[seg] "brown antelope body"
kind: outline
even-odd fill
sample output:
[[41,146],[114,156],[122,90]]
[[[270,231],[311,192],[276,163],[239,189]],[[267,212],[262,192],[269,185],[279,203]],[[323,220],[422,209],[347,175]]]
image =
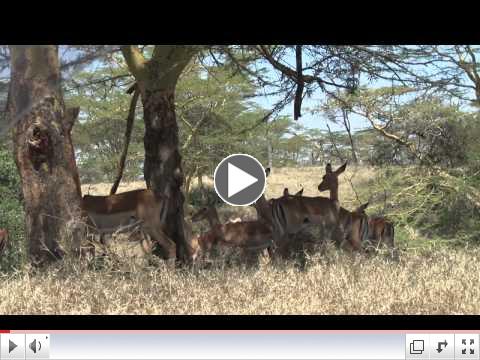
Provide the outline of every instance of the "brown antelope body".
[[[260,250],[272,246],[272,234],[271,227],[263,221],[244,221],[232,223],[221,224],[215,207],[204,207],[192,216],[192,221],[195,222],[203,220],[208,220],[210,227],[210,231],[197,237],[196,241],[198,242],[199,249],[206,253],[212,249],[214,245],[237,247],[247,250]],[[197,255],[199,250],[193,252]]]
[[152,191],[148,189],[142,189],[106,196],[100,196],[84,195],[82,201],[82,208],[87,213],[90,220],[100,234],[113,233],[123,228],[131,227],[133,223],[138,223],[143,231],[151,237],[153,241],[161,246],[166,253],[167,258],[175,258],[176,254],[176,245],[162,230],[164,221],[166,214],[165,198],[158,199]]
[[376,217],[369,219],[368,225],[369,229],[369,233],[368,237],[370,244],[375,247],[379,247],[385,245],[391,248],[395,248],[394,239],[394,226],[392,222],[382,217]]
[[[354,212],[350,212],[342,207],[340,210],[340,220],[344,229],[345,238],[354,249],[360,249],[362,244],[367,240],[375,246],[379,246],[385,244],[392,248],[394,247],[394,226],[391,222],[382,217],[368,218],[364,211],[368,204],[367,202]],[[327,164],[326,169],[326,173],[323,177],[321,182],[318,187],[319,192],[330,190],[330,198],[335,201],[338,201],[338,176],[345,171],[347,164],[346,163],[333,172],[331,166]]]
[[[255,206],[259,218],[272,224],[274,243],[278,248],[282,255],[286,255],[286,250],[290,238],[309,225],[319,225],[323,228],[329,228],[337,231],[339,228],[338,213],[340,208],[338,202],[329,199],[325,197],[307,197],[301,196],[303,189],[294,195],[290,195],[285,188],[283,196],[277,199],[271,199],[267,201],[263,195],[259,199],[254,206]],[[267,177],[271,169],[267,168],[266,171]]]
[[0,256],[4,252],[8,243],[8,231],[5,229],[0,229]]

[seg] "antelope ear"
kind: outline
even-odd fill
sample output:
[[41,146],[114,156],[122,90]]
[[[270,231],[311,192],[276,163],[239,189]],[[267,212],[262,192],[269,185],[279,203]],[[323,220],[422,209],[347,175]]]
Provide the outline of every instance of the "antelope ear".
[[304,188],[302,188],[302,189],[298,191],[295,195],[296,196],[302,196],[303,194]]
[[363,204],[356,209],[357,214],[358,213],[360,213],[364,212],[367,207],[368,207],[369,203],[368,201],[367,203]]
[[288,188],[284,188],[283,195],[284,197],[288,197],[289,195],[289,193]]
[[338,175],[339,175],[345,171],[347,164],[347,162],[346,162],[334,172]]
[[330,163],[327,163],[326,168],[326,170],[325,168],[327,174],[332,172],[332,168]]
[[268,166],[265,170],[265,174],[267,178],[270,174],[271,170]]

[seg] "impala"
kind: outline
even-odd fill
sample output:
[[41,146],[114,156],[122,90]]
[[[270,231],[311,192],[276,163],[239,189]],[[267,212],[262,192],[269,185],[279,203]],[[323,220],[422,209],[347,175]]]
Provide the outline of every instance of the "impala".
[[221,224],[215,207],[211,206],[202,208],[192,216],[192,221],[195,222],[203,220],[208,220],[210,227],[210,231],[197,237],[195,241],[199,243],[196,250],[194,248],[195,258],[200,250],[205,253],[209,252],[215,244],[222,246],[240,247],[245,250],[258,250],[267,248],[272,245],[272,231],[269,225],[262,221],[243,221],[232,223]]
[[[303,189],[295,195],[289,195],[286,188],[282,197],[275,199],[271,199],[267,201],[264,195],[261,196],[254,206],[257,210],[258,218],[272,225],[274,244],[282,255],[286,255],[287,246],[291,236],[296,234],[306,227],[313,224],[319,225],[324,229],[329,228],[335,230],[335,237],[341,237],[338,218],[339,207],[339,203],[324,197],[307,197],[301,196]],[[266,168],[266,175],[268,176],[270,172],[270,168]]]
[[[339,246],[344,247],[348,244],[353,250],[359,250],[362,239],[366,239],[368,236],[368,218],[364,211],[367,207],[369,203],[365,203],[352,212],[349,211],[342,207],[339,210],[339,228],[344,236],[336,239]],[[284,196],[297,196],[297,194],[293,195],[289,195],[287,187],[284,191]]]
[[159,244],[164,250],[168,259],[175,258],[176,254],[176,244],[162,231],[167,209],[167,199],[163,197],[157,198],[151,189],[142,189],[106,196],[100,196],[84,195],[82,201],[82,208],[87,214],[90,221],[101,236],[106,233],[111,233],[130,228],[138,224],[144,232],[152,238],[153,242]]
[[[379,246],[385,244],[392,248],[394,247],[394,226],[391,222],[382,217],[367,218],[362,210],[359,214],[358,212],[352,213],[345,209],[341,208],[340,213],[341,222],[351,227],[349,224],[356,221],[362,222],[360,234],[356,231],[350,232],[350,234],[348,229],[345,233],[349,234],[351,245],[356,249],[360,248],[361,243],[367,240],[375,246]],[[345,171],[347,164],[347,162],[333,172],[330,164],[326,164],[326,173],[323,177],[321,182],[318,187],[319,192],[330,190],[330,199],[338,202],[338,176]],[[368,204],[368,203],[364,205],[363,211],[364,210]],[[362,219],[358,219],[358,215],[362,217]]]
[[3,254],[4,251],[8,243],[8,231],[5,229],[0,229],[0,255]]

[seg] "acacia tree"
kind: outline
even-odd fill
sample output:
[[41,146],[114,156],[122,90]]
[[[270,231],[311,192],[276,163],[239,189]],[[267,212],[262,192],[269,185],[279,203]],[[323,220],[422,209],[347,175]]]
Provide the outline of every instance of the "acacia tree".
[[130,71],[136,80],[136,85],[140,93],[143,106],[145,129],[144,143],[145,149],[144,173],[147,187],[151,189],[158,195],[162,194],[168,198],[168,208],[164,231],[177,245],[177,258],[185,256],[187,247],[185,242],[183,212],[184,197],[181,191],[184,179],[181,157],[179,150],[178,126],[175,111],[175,90],[179,76],[198,51],[198,47],[188,46],[171,46],[155,45],[150,59],[146,59],[138,47],[131,45],[121,47],[125,60]]
[[65,253],[60,246],[60,240],[73,236],[74,249],[78,250],[80,238],[81,211],[80,207],[81,191],[70,134],[79,109],[65,109],[62,91],[58,51],[58,47],[53,45],[42,46],[11,46],[11,80],[9,98],[9,112],[14,124],[14,154],[19,173],[21,178],[26,218],[26,238],[31,259],[34,263],[41,264],[48,260],[61,258]]

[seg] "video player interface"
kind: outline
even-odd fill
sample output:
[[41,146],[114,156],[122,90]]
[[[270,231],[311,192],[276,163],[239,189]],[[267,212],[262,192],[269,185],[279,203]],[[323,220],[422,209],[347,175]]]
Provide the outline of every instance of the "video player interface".
[[444,332],[421,332],[413,333],[393,331],[244,331],[218,331],[52,331],[48,332],[12,331],[1,334],[1,359],[15,360],[30,359],[80,360],[101,359],[173,359],[178,360],[202,359],[255,360],[265,359],[334,360],[379,360],[448,359],[453,360],[460,359],[479,360],[480,333]]

